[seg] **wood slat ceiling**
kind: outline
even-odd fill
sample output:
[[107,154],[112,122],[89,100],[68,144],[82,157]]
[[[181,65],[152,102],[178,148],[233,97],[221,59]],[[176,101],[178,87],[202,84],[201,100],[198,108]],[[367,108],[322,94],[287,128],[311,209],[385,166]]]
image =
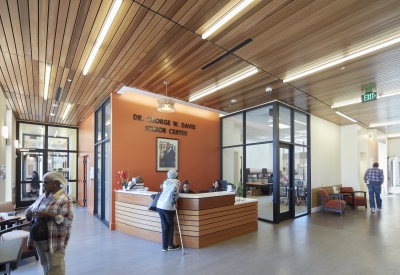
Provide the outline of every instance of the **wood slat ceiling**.
[[[400,95],[380,99],[374,102],[353,105],[332,109],[330,105],[360,98],[364,85],[375,84],[378,93],[389,93],[400,92],[400,43],[382,49],[287,83],[283,79],[302,71],[361,50],[395,37],[400,37],[400,6],[398,0],[385,1],[371,0],[313,0],[296,1],[282,0],[257,0],[246,10],[206,40],[201,39],[201,34],[221,15],[241,0],[212,0],[187,1],[179,0],[124,0],[87,75],[82,74],[83,68],[113,2],[109,0],[0,0],[0,86],[7,99],[7,106],[19,120],[66,125],[77,125],[89,116],[110,93],[118,91],[123,85],[161,94],[165,92],[164,80],[170,83],[168,90],[171,97],[186,101],[195,93],[252,64],[260,70],[257,74],[198,100],[193,103],[227,112],[234,112],[274,100],[278,100],[339,125],[345,125],[353,123],[334,113],[338,110],[356,119],[364,127],[377,122],[400,121]],[[205,70],[201,68],[248,38],[253,41]],[[43,99],[46,62],[51,65],[50,87],[47,101]],[[400,132],[400,126],[389,126],[378,128],[386,133]],[[69,102],[72,107],[64,121],[62,117]],[[56,100],[57,87],[63,89],[60,98]],[[271,94],[264,93],[267,86],[274,88]],[[238,103],[230,103],[234,97]]]

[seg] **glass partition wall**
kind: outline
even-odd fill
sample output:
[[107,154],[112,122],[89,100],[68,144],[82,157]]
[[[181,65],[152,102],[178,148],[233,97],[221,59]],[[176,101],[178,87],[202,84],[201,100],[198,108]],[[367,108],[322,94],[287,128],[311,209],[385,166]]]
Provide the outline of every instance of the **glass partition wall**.
[[110,198],[111,190],[110,192],[111,168],[110,146],[111,124],[111,109],[110,100],[108,99],[96,110],[95,115],[95,168],[95,193],[94,195],[95,199],[94,212],[95,216],[101,220],[105,225],[109,226],[110,214]]
[[72,197],[73,201],[77,201],[77,137],[78,133],[77,128],[55,126],[23,122],[17,122],[17,134],[18,138],[17,159],[17,176],[16,195],[17,207],[26,207],[33,203],[43,192],[42,185],[43,175],[49,171],[57,171],[63,174],[68,181],[66,188],[68,194]]
[[310,158],[309,137],[309,115],[278,102],[274,102],[265,105],[227,116],[221,118],[221,173],[222,179],[235,186],[237,191],[242,187],[241,196],[258,200],[258,211],[259,219],[278,223],[283,220],[293,218],[309,213],[311,209],[309,202],[309,195],[307,191],[310,185],[308,178],[310,167],[309,162]]

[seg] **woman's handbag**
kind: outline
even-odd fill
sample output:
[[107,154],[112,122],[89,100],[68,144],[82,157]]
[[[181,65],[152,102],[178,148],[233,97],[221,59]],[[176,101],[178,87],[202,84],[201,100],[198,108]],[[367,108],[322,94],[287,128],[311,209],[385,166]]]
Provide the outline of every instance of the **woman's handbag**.
[[150,204],[148,208],[148,210],[155,211],[157,211],[156,208],[158,200],[161,194],[159,191],[157,194],[152,194],[151,196],[153,200]]
[[48,235],[49,235],[48,231],[47,222],[43,219],[38,218],[37,214],[35,214],[32,218],[31,222],[30,223],[30,238],[35,241],[43,241],[48,239]]

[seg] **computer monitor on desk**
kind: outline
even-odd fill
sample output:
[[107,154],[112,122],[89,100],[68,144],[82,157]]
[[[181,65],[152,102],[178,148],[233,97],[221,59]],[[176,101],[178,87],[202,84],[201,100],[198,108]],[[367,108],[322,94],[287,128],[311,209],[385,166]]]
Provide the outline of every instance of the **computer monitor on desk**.
[[227,191],[227,181],[223,180],[220,180],[222,190],[225,191]]

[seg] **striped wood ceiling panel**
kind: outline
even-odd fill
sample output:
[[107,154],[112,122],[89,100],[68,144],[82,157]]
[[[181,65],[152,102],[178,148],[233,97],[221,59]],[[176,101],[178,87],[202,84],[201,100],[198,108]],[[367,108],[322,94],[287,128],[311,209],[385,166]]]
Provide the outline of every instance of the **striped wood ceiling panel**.
[[[372,123],[400,120],[399,95],[372,102],[331,109],[331,105],[359,98],[365,85],[373,84],[379,93],[389,93],[400,92],[400,43],[391,46],[284,84],[283,79],[302,71],[400,36],[400,6],[398,0],[334,0],[330,1],[316,0],[293,1],[285,0],[256,0],[243,12],[206,40],[201,39],[201,34],[224,13],[241,1],[187,0],[124,0],[111,27],[102,44],[87,75],[81,73],[112,4],[113,0],[1,0],[0,8],[0,83],[7,100],[6,105],[19,120],[34,121],[56,124],[77,125],[91,114],[108,95],[124,86],[129,86],[160,94],[165,92],[164,80],[170,82],[168,89],[170,97],[186,101],[199,91],[244,68],[254,66],[260,70],[257,74],[196,101],[200,105],[228,112],[233,112],[278,100],[339,125],[345,125],[353,123],[334,113],[339,110],[359,121],[360,125],[367,127]],[[248,38],[254,41],[204,70],[200,69]],[[43,99],[46,63],[51,64],[50,85],[47,101]],[[378,128],[385,132],[400,132],[398,125]],[[66,118],[61,119],[68,104],[72,106]],[[58,101],[55,94],[59,86],[62,91]],[[274,88],[271,94],[264,93],[267,86]]]

